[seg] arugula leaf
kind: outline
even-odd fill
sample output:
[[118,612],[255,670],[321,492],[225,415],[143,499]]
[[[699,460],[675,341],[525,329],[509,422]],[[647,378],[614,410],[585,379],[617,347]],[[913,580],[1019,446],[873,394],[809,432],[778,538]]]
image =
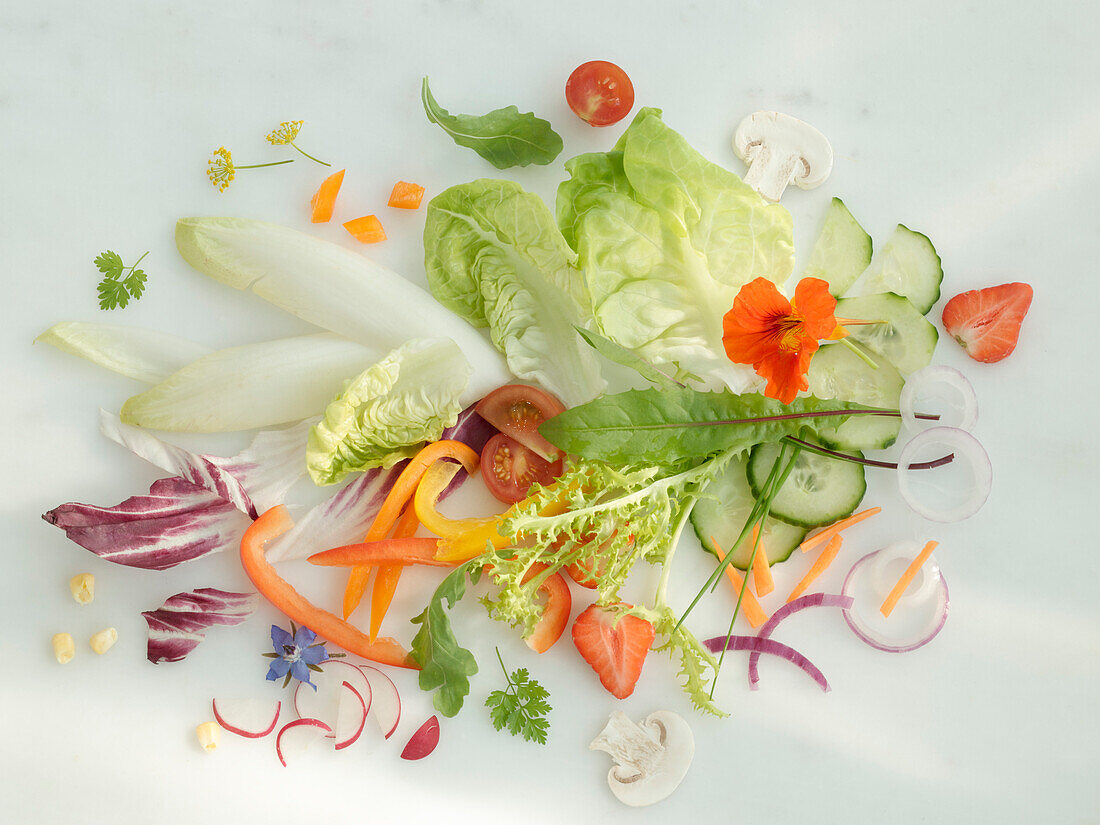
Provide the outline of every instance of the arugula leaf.
[[727,391],[709,393],[682,388],[634,390],[605,396],[568,410],[543,423],[538,431],[554,445],[573,455],[619,464],[653,464],[667,466],[730,449],[741,450],[799,432],[803,427],[837,423],[837,419],[847,420],[843,412],[881,412],[889,415],[889,411],[834,399],[800,398],[788,405],[757,393],[737,394]]
[[553,130],[549,122],[536,117],[532,112],[520,113],[515,105],[494,110],[484,115],[477,116],[462,114],[453,115],[441,107],[430,92],[428,78],[424,77],[422,84],[422,102],[427,117],[449,134],[456,144],[472,149],[498,169],[506,169],[514,166],[543,165],[551,163],[563,149],[563,139]]
[[648,361],[625,347],[593,331],[575,325],[575,328],[582,339],[606,359],[634,370],[659,389],[668,389],[681,388],[685,386],[659,370]]
[[522,735],[525,740],[546,744],[550,721],[544,717],[551,709],[549,702],[549,692],[536,680],[531,679],[526,668],[517,669],[509,676],[498,648],[496,652],[507,681],[507,689],[492,691],[484,702],[490,709],[490,718],[497,732],[506,727],[513,736]]
[[429,691],[437,690],[433,700],[434,707],[447,717],[456,716],[470,690],[469,677],[479,672],[472,652],[458,645],[446,610],[453,607],[465,595],[467,575],[473,585],[480,579],[482,562],[477,558],[455,569],[442,581],[425,610],[411,621],[422,626],[412,641],[411,657],[421,666],[419,685],[422,690]]
[[[141,298],[145,290],[147,276],[143,270],[137,269],[138,265],[149,252],[144,253],[132,266],[126,267],[120,255],[114,251],[108,250],[99,254],[94,260],[94,265],[104,276],[97,288],[100,308],[106,310],[126,307],[131,299],[136,300]],[[125,272],[130,274],[122,277]]]
[[124,265],[122,258],[115,252],[109,250],[101,253],[94,259],[94,263],[97,269],[111,279],[115,279],[119,277],[123,271]]

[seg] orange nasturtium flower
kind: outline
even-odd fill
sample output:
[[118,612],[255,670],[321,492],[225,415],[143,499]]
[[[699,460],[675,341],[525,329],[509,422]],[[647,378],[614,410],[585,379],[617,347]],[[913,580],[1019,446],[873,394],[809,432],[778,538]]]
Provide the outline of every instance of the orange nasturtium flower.
[[752,365],[758,375],[768,380],[764,394],[787,404],[793,401],[799,391],[808,389],[806,374],[813,354],[819,349],[819,339],[838,339],[848,334],[837,322],[835,315],[836,299],[829,293],[827,282],[816,278],[804,278],[798,283],[793,300],[788,301],[770,280],[757,278],[741,288],[730,310],[723,318],[723,344],[729,359],[735,363]]

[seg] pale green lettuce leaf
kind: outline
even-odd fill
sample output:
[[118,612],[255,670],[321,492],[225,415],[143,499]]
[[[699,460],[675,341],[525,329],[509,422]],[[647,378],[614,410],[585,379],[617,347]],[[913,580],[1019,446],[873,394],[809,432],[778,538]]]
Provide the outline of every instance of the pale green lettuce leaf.
[[62,322],[53,325],[35,339],[35,343],[43,342],[128,377],[151,384],[159,383],[184,366],[210,353],[212,349],[187,339],[156,330],[97,323]]
[[606,388],[596,355],[579,336],[574,327],[591,325],[590,303],[582,274],[574,267],[576,256],[565,241],[543,201],[510,181],[483,179],[452,187],[434,198],[428,205],[424,237],[427,278],[433,295],[443,305],[476,326],[488,326],[493,344],[505,355],[510,369],[517,377],[540,384],[571,406],[597,397]]
[[451,339],[417,339],[403,345],[347,383],[342,394],[329,404],[321,421],[310,432],[307,448],[307,467],[314,482],[319,485],[335,484],[349,473],[376,467],[389,467],[415,454],[424,442],[437,440],[445,428],[454,425],[462,408],[460,398],[469,381],[471,369],[458,346]]

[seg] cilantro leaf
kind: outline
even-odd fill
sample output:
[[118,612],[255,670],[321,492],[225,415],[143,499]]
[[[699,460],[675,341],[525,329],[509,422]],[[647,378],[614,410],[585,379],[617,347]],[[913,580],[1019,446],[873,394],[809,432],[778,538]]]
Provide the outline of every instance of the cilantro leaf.
[[98,270],[102,273],[109,279],[117,279],[121,274],[124,268],[124,264],[120,255],[113,251],[108,250],[101,253],[94,259],[94,263]]
[[549,692],[536,680],[531,679],[526,668],[517,669],[509,677],[498,648],[497,655],[508,684],[507,689],[491,691],[485,703],[490,710],[490,718],[496,730],[500,731],[506,727],[513,736],[522,735],[525,740],[546,744],[550,721],[544,717],[551,709],[549,702]]
[[125,308],[129,302],[130,297],[123,282],[107,277],[102,280],[98,286],[99,304],[101,309],[108,310],[118,307]]
[[143,270],[134,268],[124,280],[124,284],[129,291],[132,297],[136,300],[141,298],[144,292],[147,277]]
[[126,267],[120,255],[114,251],[108,250],[99,254],[94,260],[94,265],[104,276],[98,286],[100,308],[106,310],[126,307],[130,301],[140,299],[145,292],[147,276],[145,272],[137,267],[148,253],[144,253],[133,265]]

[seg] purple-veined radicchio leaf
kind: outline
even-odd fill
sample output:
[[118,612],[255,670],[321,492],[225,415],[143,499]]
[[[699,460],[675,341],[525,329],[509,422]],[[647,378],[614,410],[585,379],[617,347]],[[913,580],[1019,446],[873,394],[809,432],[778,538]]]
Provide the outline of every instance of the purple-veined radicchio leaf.
[[255,611],[258,595],[228,592],[210,588],[202,588],[172,596],[158,609],[141,613],[148,625],[147,659],[155,664],[180,661],[204,640],[206,630],[216,625],[233,626],[241,624]]
[[182,478],[176,477],[158,480],[151,485],[148,495],[134,496],[113,507],[104,507],[75,503],[63,504],[43,515],[44,520],[65,530],[68,538],[105,560],[127,566],[153,570],[164,570],[224,549],[237,547],[251,520],[226,500]]

